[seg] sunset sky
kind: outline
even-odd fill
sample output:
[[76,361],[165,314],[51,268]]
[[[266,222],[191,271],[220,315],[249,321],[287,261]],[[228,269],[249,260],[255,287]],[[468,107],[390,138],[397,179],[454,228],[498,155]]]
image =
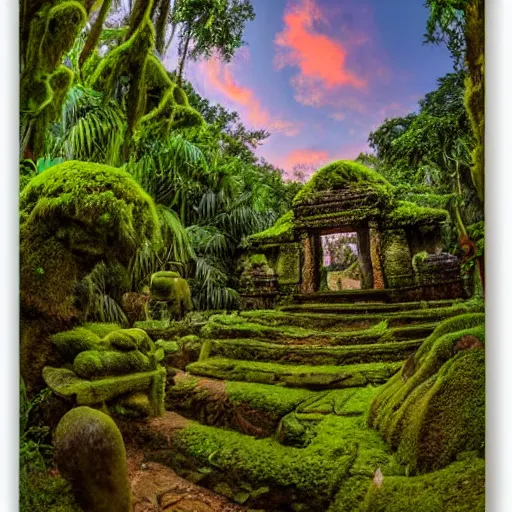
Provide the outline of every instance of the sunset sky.
[[245,34],[247,45],[239,51],[232,63],[226,65],[215,59],[188,65],[186,75],[202,95],[240,113],[243,122],[250,128],[269,130],[272,134],[256,152],[274,165],[290,171],[295,164],[307,163],[315,167],[334,159],[353,159],[362,151],[366,151],[368,134],[386,118],[402,115],[416,109],[418,100],[436,87],[436,79],[453,69],[446,48],[423,44],[427,13],[423,0],[252,0],[257,15],[255,21],[248,23]]

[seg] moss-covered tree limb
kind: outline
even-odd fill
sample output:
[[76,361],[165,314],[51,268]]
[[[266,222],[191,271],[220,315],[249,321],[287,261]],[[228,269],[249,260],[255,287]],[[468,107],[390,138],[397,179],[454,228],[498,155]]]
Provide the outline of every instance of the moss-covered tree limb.
[[21,149],[25,157],[36,159],[44,150],[45,133],[50,123],[59,115],[66,94],[72,82],[73,73],[61,66],[63,56],[72,46],[77,36],[87,20],[87,13],[83,2],[71,0],[57,3],[43,0],[22,6],[21,33],[22,39],[26,38],[21,48],[20,106],[21,114]]

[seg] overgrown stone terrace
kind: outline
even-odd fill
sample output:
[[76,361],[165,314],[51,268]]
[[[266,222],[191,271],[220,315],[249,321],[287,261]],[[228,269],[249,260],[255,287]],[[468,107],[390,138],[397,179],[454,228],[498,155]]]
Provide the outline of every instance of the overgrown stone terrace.
[[[83,324],[72,317],[80,312],[62,308],[72,291],[50,280],[40,292],[41,302],[24,303],[26,319],[23,334],[29,342],[39,332],[30,308],[61,312],[61,332],[47,336],[41,360],[46,366],[41,376],[67,409],[80,404],[98,408],[112,416],[120,427],[128,453],[143,454],[136,460],[150,468],[165,466],[190,482],[186,496],[196,496],[201,510],[332,511],[484,511],[484,314],[481,300],[460,298],[462,288],[442,288],[435,273],[427,286],[409,281],[420,274],[408,274],[406,281],[389,280],[403,274],[398,263],[415,258],[411,246],[425,253],[432,246],[439,253],[435,231],[446,214],[393,203],[387,185],[375,179],[372,201],[361,207],[359,217],[350,217],[350,230],[371,215],[383,226],[379,235],[385,239],[393,231],[393,251],[382,249],[381,280],[377,279],[375,260],[371,258],[366,289],[339,293],[315,293],[309,273],[308,237],[293,241],[303,214],[291,213],[271,230],[281,240],[275,270],[271,253],[255,252],[241,259],[242,276],[260,275],[252,299],[258,294],[272,309],[247,309],[237,312],[191,312],[180,321],[150,320],[137,322],[130,330],[114,324]],[[52,196],[56,186],[65,187],[66,177],[90,167],[72,162],[51,172],[22,195],[22,207],[27,219],[22,227],[37,240],[36,223],[45,218],[32,212],[43,207],[35,195],[40,186],[48,200],[43,206],[60,220],[69,219],[62,237],[47,241],[61,246],[70,271],[81,273],[95,253],[107,252],[106,231],[98,230],[87,252],[73,242],[78,218],[96,222],[92,203],[84,201],[72,206]],[[151,205],[124,173],[112,174],[103,166],[95,166],[92,180],[109,182],[118,198],[141,205],[139,212],[109,198],[119,209],[112,210],[114,224],[121,215],[137,214],[133,219],[151,236]],[[186,287],[177,275],[159,273],[153,280],[153,296],[178,318],[189,309]],[[434,226],[429,244],[410,241],[416,225]],[[141,478],[140,473],[132,483],[135,510],[149,510],[135,483]],[[356,197],[350,192],[332,201],[333,209],[344,206]],[[168,475],[151,489],[163,496],[170,485]],[[328,191],[340,182],[322,182],[322,171],[311,180]],[[178,510],[160,500],[153,496],[153,510]],[[262,252],[269,239],[268,233],[253,237]],[[347,218],[343,213],[321,218],[321,223]],[[295,201],[302,205],[312,188],[307,186]],[[372,208],[377,199],[390,201],[380,209]],[[288,271],[299,275],[299,282],[292,283]],[[355,179],[350,166],[344,181]],[[43,293],[56,302],[44,303]],[[117,181],[132,188],[115,188]],[[74,179],[79,190],[83,181]]]

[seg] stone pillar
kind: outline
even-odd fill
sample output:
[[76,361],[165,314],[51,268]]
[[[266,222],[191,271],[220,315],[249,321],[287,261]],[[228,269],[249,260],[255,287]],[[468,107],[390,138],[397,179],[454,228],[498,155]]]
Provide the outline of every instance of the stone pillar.
[[373,277],[371,256],[370,249],[370,241],[369,230],[366,228],[361,228],[357,230],[359,255],[359,263],[361,271],[361,289],[373,289]]
[[381,235],[381,242],[383,261],[384,278],[388,288],[399,288],[411,286],[415,283],[412,265],[412,258],[405,230],[401,229],[384,230]]
[[369,225],[370,247],[370,253],[373,276],[373,289],[385,289],[385,284],[381,261],[381,248],[380,233],[378,229],[378,224],[375,222],[370,222]]
[[301,241],[303,257],[302,269],[301,294],[310,294],[316,292],[317,282],[317,248],[318,244],[316,235],[305,232],[301,236]]

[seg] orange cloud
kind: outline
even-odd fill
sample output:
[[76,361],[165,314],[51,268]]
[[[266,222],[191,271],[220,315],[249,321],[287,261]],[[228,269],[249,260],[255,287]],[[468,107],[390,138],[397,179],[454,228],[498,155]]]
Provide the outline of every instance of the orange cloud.
[[234,78],[230,68],[222,63],[219,59],[214,57],[200,64],[200,68],[208,82],[208,86],[214,88],[230,101],[236,104],[237,108],[242,107],[242,112],[246,114],[246,121],[253,126],[259,128],[282,133],[289,136],[295,136],[301,131],[301,125],[281,118],[272,116],[267,109],[264,108],[252,89],[239,85]]
[[326,91],[331,91],[346,86],[361,89],[367,86],[367,81],[347,69],[347,50],[339,41],[315,30],[315,25],[328,23],[314,0],[303,0],[297,5],[289,6],[285,12],[284,21],[285,29],[276,35],[275,42],[278,48],[278,52],[275,58],[275,64],[278,69],[290,66],[299,68],[299,72],[292,80],[292,84],[297,91],[296,97],[297,101],[309,105],[321,104]]

